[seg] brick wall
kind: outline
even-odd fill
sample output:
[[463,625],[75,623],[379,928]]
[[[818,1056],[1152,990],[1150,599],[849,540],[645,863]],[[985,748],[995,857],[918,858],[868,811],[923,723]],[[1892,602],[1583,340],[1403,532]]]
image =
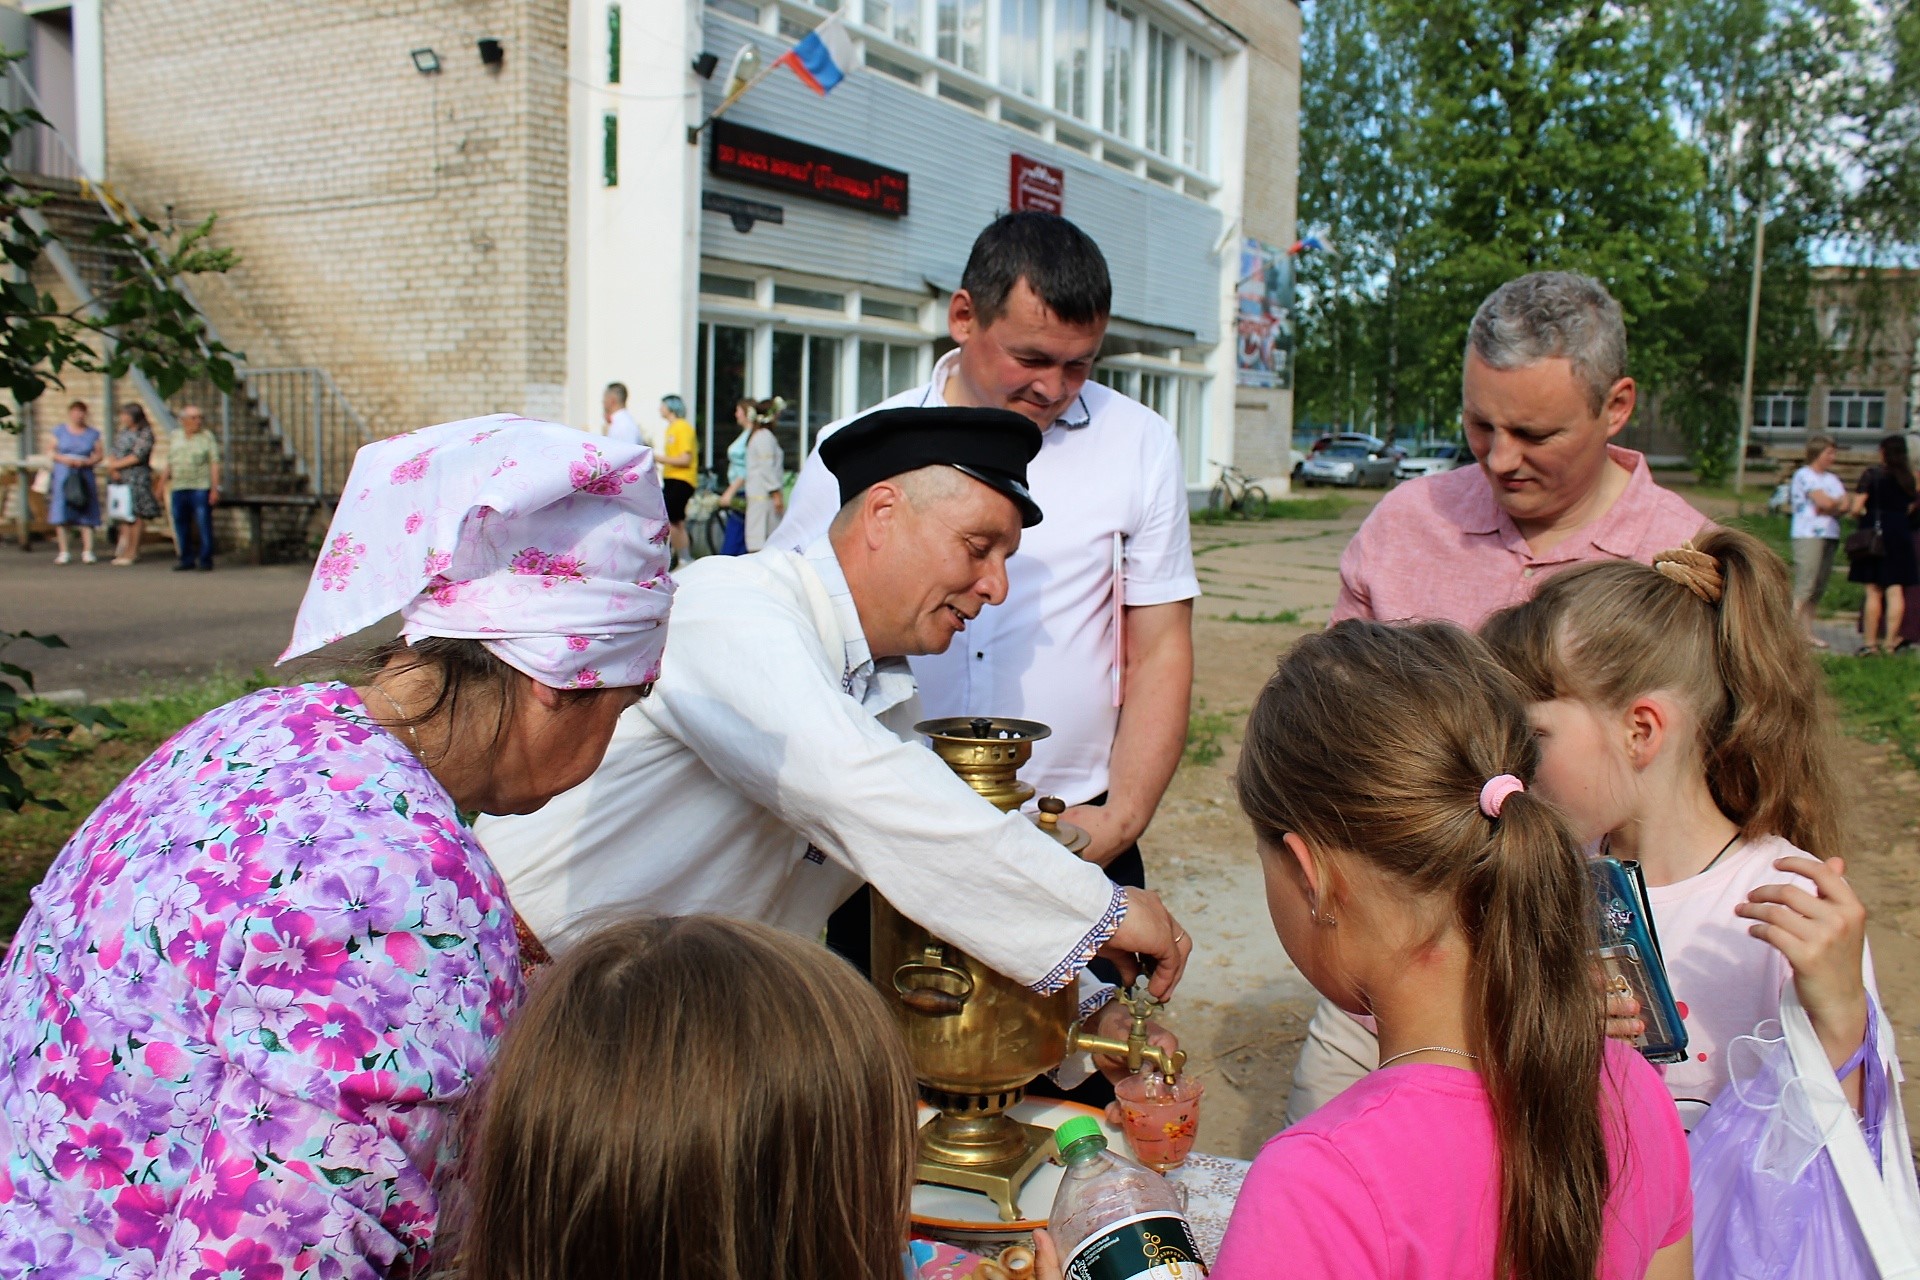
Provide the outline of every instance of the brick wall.
[[[1240,234],[1285,247],[1296,239],[1299,139],[1300,59],[1302,12],[1297,0],[1210,0],[1209,9],[1244,35],[1249,43],[1248,117],[1244,207]],[[1291,391],[1235,387],[1235,458],[1237,466],[1260,477],[1276,478],[1288,474],[1288,450],[1293,420]]]
[[[186,224],[218,210],[217,242],[237,248],[242,263],[226,277],[194,286],[228,345],[244,350],[251,365],[323,365],[377,435],[488,411],[561,413],[565,360],[567,9],[563,0],[396,0],[382,5],[264,4],[256,0],[107,0],[104,9],[109,177],[145,214]],[[483,69],[474,42],[484,35],[502,40],[504,67]],[[416,72],[408,52],[424,46],[437,50],[443,69],[435,76]]]

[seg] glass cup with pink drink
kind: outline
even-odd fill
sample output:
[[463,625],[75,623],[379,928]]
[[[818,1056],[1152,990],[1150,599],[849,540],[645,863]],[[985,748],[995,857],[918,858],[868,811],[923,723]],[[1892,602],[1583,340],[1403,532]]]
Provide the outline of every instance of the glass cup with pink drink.
[[1124,1131],[1138,1160],[1164,1174],[1182,1164],[1190,1153],[1197,1129],[1199,1107],[1203,1089],[1198,1079],[1187,1073],[1170,1079],[1150,1070],[1125,1078],[1114,1085]]

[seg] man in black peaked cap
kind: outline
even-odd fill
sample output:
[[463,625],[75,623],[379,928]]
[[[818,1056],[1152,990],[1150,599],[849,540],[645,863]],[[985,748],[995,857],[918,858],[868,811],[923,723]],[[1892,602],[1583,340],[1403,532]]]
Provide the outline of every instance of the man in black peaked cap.
[[801,550],[702,559],[680,576],[663,668],[652,693],[625,713],[596,775],[533,815],[481,819],[477,835],[506,879],[514,908],[550,948],[562,950],[584,914],[616,905],[667,914],[710,911],[763,921],[819,938],[830,913],[865,880],[910,918],[1043,995],[1072,983],[1097,952],[1131,967],[1136,954],[1151,959],[1156,994],[1177,983],[1192,943],[1153,893],[1114,884],[1017,814],[1003,814],[965,785],[912,732],[921,712],[906,655],[943,652],[983,607],[1006,597],[1006,562],[1043,514],[1027,490],[1027,466],[1042,445],[1036,425],[1004,409],[901,408],[867,417],[833,435],[820,454],[839,484],[841,506],[828,531]]

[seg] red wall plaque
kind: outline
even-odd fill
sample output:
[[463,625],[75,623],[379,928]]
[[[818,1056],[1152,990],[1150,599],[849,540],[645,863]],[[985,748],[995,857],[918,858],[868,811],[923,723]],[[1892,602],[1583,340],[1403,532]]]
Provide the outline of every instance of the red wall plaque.
[[1014,152],[1010,158],[1010,210],[1016,212],[1029,210],[1059,215],[1064,213],[1064,170]]

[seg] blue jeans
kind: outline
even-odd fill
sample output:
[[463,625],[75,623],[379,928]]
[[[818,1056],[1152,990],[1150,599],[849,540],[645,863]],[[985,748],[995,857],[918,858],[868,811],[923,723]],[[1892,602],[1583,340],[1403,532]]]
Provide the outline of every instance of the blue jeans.
[[204,568],[210,568],[212,563],[213,539],[209,489],[173,489],[170,494],[171,519],[179,553],[179,562],[183,567],[195,564],[194,541],[189,532],[197,532],[198,564]]

